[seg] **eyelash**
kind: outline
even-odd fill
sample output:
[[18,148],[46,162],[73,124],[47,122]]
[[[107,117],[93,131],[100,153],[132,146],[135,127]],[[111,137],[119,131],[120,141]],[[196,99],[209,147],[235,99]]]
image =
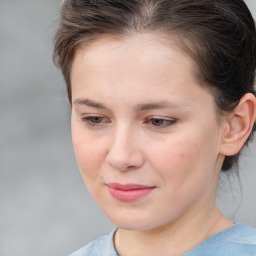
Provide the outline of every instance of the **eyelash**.
[[[161,129],[166,128],[175,124],[177,121],[178,120],[174,119],[159,117],[149,117],[145,122],[146,124],[151,123],[150,125],[155,128],[159,128]],[[158,124],[153,124],[153,122],[156,122],[157,120]],[[159,123],[160,120],[160,125]]]
[[[144,124],[148,124],[155,129],[159,128],[160,129],[166,128],[173,125],[177,122],[177,119],[164,118],[160,117],[148,117],[144,123]],[[104,116],[96,115],[86,115],[81,118],[85,125],[93,127],[98,127],[111,122],[106,118]],[[153,124],[153,122],[156,122],[157,120],[158,124]]]
[[[98,126],[99,126],[106,123],[110,123],[110,121],[100,122],[101,121],[105,119],[106,120],[108,119],[104,117],[99,115],[87,115],[85,116],[84,116],[81,118],[84,123],[88,126],[93,126],[91,127]],[[100,121],[99,122],[95,121],[97,122],[94,121],[98,119],[100,119]]]

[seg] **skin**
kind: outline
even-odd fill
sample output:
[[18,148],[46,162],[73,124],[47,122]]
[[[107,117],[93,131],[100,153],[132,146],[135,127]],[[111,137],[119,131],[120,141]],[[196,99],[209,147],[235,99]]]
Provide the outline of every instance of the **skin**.
[[[76,158],[85,183],[94,198],[105,213],[119,228],[115,236],[115,244],[118,254],[138,256],[143,250],[143,255],[182,255],[210,236],[226,228],[232,226],[232,222],[225,218],[216,206],[215,194],[219,175],[225,151],[223,136],[232,130],[232,126],[218,124],[216,110],[213,96],[194,77],[194,62],[173,44],[158,41],[157,36],[150,34],[145,34],[120,40],[104,38],[93,43],[89,48],[77,50],[71,70],[72,98],[72,136]],[[133,202],[120,202],[110,195],[108,188],[110,181],[122,184],[133,183],[155,187],[149,194]]]

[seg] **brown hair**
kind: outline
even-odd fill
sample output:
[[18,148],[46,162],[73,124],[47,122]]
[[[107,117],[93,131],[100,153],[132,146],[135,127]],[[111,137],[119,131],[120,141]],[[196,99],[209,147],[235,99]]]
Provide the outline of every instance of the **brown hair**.
[[[121,37],[128,36],[132,33],[160,33],[166,36],[179,38],[181,48],[195,61],[197,68],[197,77],[214,95],[218,112],[222,114],[232,111],[237,105],[241,97],[247,92],[256,95],[254,87],[256,63],[256,34],[254,21],[250,12],[243,0],[124,0],[64,0],[61,9],[60,23],[54,38],[55,43],[53,57],[54,61],[61,69],[66,82],[69,101],[72,101],[71,89],[70,72],[76,49],[82,44],[87,44],[105,35]],[[238,154],[234,156],[226,156],[222,168],[223,172],[238,164]],[[254,124],[253,130],[246,143],[252,138],[253,133],[256,129]]]

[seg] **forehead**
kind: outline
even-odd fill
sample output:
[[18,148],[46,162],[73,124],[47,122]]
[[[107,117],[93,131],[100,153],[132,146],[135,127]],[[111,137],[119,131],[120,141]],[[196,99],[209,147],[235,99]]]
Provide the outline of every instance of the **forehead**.
[[[109,68],[116,64],[123,64],[119,67],[125,66],[125,70],[131,74],[135,74],[134,69],[129,69],[129,63],[134,67],[139,68],[141,73],[148,72],[150,65],[154,70],[153,74],[158,72],[161,66],[163,66],[171,60],[177,63],[182,63],[182,66],[189,71],[193,76],[195,68],[195,63],[182,49],[178,43],[177,38],[167,39],[166,37],[155,34],[134,34],[129,36],[121,38],[106,36],[97,39],[86,44],[81,45],[76,51],[71,70],[71,81],[74,76],[74,69],[77,70],[79,65],[83,62],[83,64],[88,64],[87,67],[92,66],[90,67],[98,68],[106,66]],[[156,63],[154,68],[152,64],[152,63]],[[156,68],[157,64],[159,68]]]
[[177,102],[181,105],[189,106],[194,105],[199,112],[203,105],[212,104],[213,100],[211,96],[198,82],[193,73],[194,63],[190,57],[183,52],[175,43],[159,41],[155,36],[149,35],[140,35],[121,40],[106,38],[93,42],[87,47],[81,47],[77,50],[73,65],[71,75],[72,97],[73,102],[82,98],[90,99],[96,102],[100,102],[112,108],[125,104],[130,107],[140,104],[152,102],[161,102],[166,101]]

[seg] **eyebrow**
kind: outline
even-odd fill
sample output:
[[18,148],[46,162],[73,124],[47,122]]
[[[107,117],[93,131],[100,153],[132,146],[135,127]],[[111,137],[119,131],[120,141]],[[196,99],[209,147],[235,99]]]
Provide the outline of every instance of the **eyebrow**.
[[72,103],[75,105],[85,105],[95,108],[102,109],[106,109],[108,108],[103,105],[104,104],[98,103],[89,99],[83,99],[79,98],[77,99]]
[[[162,101],[158,102],[152,103],[139,104],[133,107],[136,112],[140,112],[148,110],[157,109],[174,108],[172,109],[188,108],[189,106],[184,104],[184,103],[172,101]],[[89,99],[84,98],[79,98],[75,100],[73,104],[76,105],[84,105],[95,108],[100,109],[108,109],[107,107],[102,104]]]
[[167,101],[162,101],[154,103],[139,104],[135,106],[135,110],[139,112],[142,111],[154,109],[160,109],[171,108],[175,109],[187,107],[182,103]]

